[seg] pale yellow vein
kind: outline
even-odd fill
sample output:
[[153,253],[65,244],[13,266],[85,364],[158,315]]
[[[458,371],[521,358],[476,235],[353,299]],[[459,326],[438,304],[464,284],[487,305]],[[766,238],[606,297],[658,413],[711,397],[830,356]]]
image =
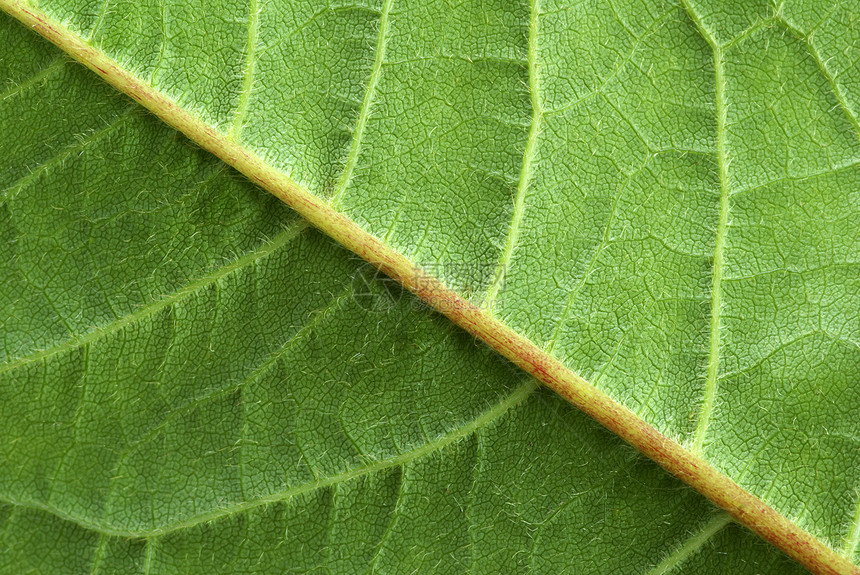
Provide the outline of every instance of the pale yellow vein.
[[525,210],[525,199],[533,174],[533,166],[537,151],[537,146],[543,114],[543,108],[539,92],[538,45],[539,17],[539,0],[531,0],[528,46],[528,63],[529,89],[532,112],[531,124],[523,158],[510,226],[505,245],[496,268],[493,281],[488,290],[483,302],[484,309],[492,311],[510,265],[514,250],[519,239],[520,230]]

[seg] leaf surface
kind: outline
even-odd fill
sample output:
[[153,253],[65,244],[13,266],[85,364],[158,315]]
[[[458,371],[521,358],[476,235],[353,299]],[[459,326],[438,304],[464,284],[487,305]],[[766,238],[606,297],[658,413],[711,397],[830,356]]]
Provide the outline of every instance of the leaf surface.
[[[858,256],[857,128],[851,47],[857,34],[850,6],[691,5],[463,6],[453,10],[435,3],[320,6],[173,3],[151,8],[134,2],[42,2],[39,8],[72,28],[153,86],[338,208],[393,247],[536,342],[668,436],[677,440],[807,530],[856,561],[858,496],[860,334]],[[126,330],[138,325],[140,297],[195,289],[222,244],[243,254],[230,227],[208,232],[176,223],[151,228],[146,241],[110,241],[116,264],[103,269],[88,248],[68,249],[101,218],[118,226],[119,212],[159,212],[173,201],[145,195],[106,199],[96,194],[98,169],[81,174],[86,202],[57,190],[30,214],[94,205],[103,215],[80,217],[57,229],[31,217],[33,262],[11,257],[6,353],[13,376],[43,364],[22,359],[118,320]],[[106,142],[137,117],[132,111],[75,139],[75,126],[111,106],[84,84],[58,129],[51,114],[29,109],[32,141],[24,144],[9,130],[11,157],[6,202],[19,202],[41,174],[51,175],[93,140]],[[241,382],[234,346],[268,349],[298,323],[283,317],[255,332],[226,312],[207,321],[225,329],[231,355],[199,342],[184,352],[174,333],[153,334],[144,358],[161,357],[150,373],[164,373],[176,361],[176,380],[196,388],[195,369],[181,358],[207,352],[222,363],[206,369]],[[257,307],[257,297],[284,290],[290,277],[270,277],[237,290],[253,300],[221,306],[220,289],[200,309],[255,310],[263,318],[278,317]],[[83,354],[63,375],[85,382],[93,339],[61,350]],[[113,154],[117,165],[144,154],[107,143],[103,156]],[[248,240],[278,237],[271,221],[246,229]],[[42,68],[39,57],[18,58],[43,74],[33,86],[65,68]],[[23,219],[10,213],[9,241],[18,247]],[[204,212],[212,190],[206,184],[190,194]],[[70,469],[60,485],[82,484],[86,469]],[[192,234],[202,233],[217,247],[188,248]],[[163,260],[167,279],[137,273]],[[53,478],[38,458],[29,473]],[[150,168],[128,176],[135,183],[153,177]],[[29,72],[12,70],[13,84],[23,83]],[[91,301],[115,288],[104,308]],[[318,295],[306,276],[291,279]],[[301,315],[317,307],[285,306]],[[350,279],[352,267],[330,275]],[[225,205],[226,221],[241,217]],[[4,103],[20,95],[13,85]],[[43,504],[54,495],[43,486]]]
[[689,573],[709,572],[696,562],[713,562],[748,573],[800,569],[694,493],[488,350],[394,287],[374,279],[367,266],[313,230],[271,196],[267,196],[5,17],[0,24],[9,52],[30,57],[5,59],[3,113],[12,132],[29,135],[3,147],[21,154],[4,164],[4,242],[15,250],[4,262],[5,359],[0,376],[3,415],[0,573],[165,573],[362,571],[515,572],[536,571],[625,572],[681,562]]

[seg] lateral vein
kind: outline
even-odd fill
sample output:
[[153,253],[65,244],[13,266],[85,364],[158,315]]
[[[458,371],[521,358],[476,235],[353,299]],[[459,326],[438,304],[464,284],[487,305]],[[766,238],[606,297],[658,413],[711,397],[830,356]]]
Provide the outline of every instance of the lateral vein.
[[847,560],[852,561],[855,553],[860,545],[860,489],[857,490],[858,499],[852,520],[840,554]]
[[389,30],[389,15],[394,0],[385,0],[380,18],[378,35],[374,61],[372,69],[354,130],[349,152],[343,171],[336,184],[330,203],[332,207],[337,208],[341,203],[347,188],[350,184],[360,155],[362,139],[381,75],[383,66]]
[[76,144],[68,146],[52,156],[37,166],[28,174],[22,177],[0,193],[0,204],[11,201],[20,191],[54,166],[60,164],[66,159],[109,134],[123,125],[138,109],[137,105],[132,105],[103,127],[80,139]]
[[685,9],[701,35],[712,48],[715,73],[715,102],[717,121],[717,155],[719,170],[720,192],[720,206],[713,261],[709,358],[707,374],[700,413],[694,437],[690,450],[697,455],[701,454],[707,430],[713,415],[719,369],[721,340],[722,275],[724,264],[724,247],[728,224],[729,203],[728,164],[726,145],[726,122],[725,79],[722,49],[716,40],[707,30],[687,0],[682,0]]
[[537,141],[539,136],[543,114],[543,109],[539,93],[538,49],[539,0],[531,0],[528,45],[528,60],[529,91],[532,110],[532,117],[526,146],[524,152],[509,232],[494,275],[493,282],[489,288],[483,302],[483,308],[492,311],[510,265],[513,253],[519,238],[521,224],[525,210],[525,199],[532,177],[533,165],[537,150]]
[[[130,443],[119,454],[111,472],[112,479],[108,489],[103,517],[107,517],[117,496],[115,488],[115,480],[120,477],[119,471],[125,464],[129,456],[139,447],[161,434],[171,423],[207,402],[237,391],[244,394],[244,390],[274,367],[295,345],[302,341],[317,327],[339,308],[352,293],[350,286],[331,299],[325,306],[310,312],[312,319],[304,325],[277,350],[271,354],[248,375],[237,383],[203,395],[173,410],[158,424],[153,427],[140,439]],[[243,488],[241,471],[244,463],[244,443],[240,443],[239,456],[240,488]],[[242,433],[244,438],[246,417],[244,412],[245,404],[243,395]],[[309,467],[316,477],[310,461],[305,457]]]
[[235,260],[231,263],[201,277],[180,289],[106,325],[98,328],[82,336],[68,339],[61,343],[12,360],[0,365],[0,375],[36,362],[92,343],[119,331],[143,318],[151,316],[226,276],[270,254],[285,245],[309,226],[306,221],[300,220],[287,228],[266,245]]
[[0,501],[20,507],[41,510],[95,532],[113,536],[154,538],[267,505],[288,500],[299,495],[335,485],[356,478],[406,464],[444,448],[501,418],[505,413],[524,402],[538,387],[534,379],[528,378],[497,404],[472,420],[421,446],[390,458],[380,460],[327,477],[300,485],[253,500],[236,503],[171,524],[147,531],[135,531],[105,527],[90,520],[79,517],[48,504],[19,501],[0,494]]
[[822,76],[827,82],[847,120],[851,123],[853,129],[858,138],[860,138],[860,120],[852,109],[842,88],[836,78],[827,65],[827,61],[823,59],[820,53],[813,42],[813,35],[804,33],[783,17],[778,16],[776,20],[794,35],[803,40],[806,45],[807,51],[815,62]]
[[70,62],[64,54],[56,58],[49,64],[25,80],[11,86],[5,91],[0,94],[0,102],[22,92],[46,78],[63,67],[66,63]]
[[246,61],[239,101],[232,125],[229,132],[229,137],[235,141],[240,134],[247,115],[254,78],[256,62],[256,50],[258,41],[259,23],[259,9],[258,0],[249,0],[248,38],[246,49]]
[[698,532],[684,542],[681,546],[668,556],[650,571],[646,575],[664,575],[670,572],[702,548],[709,540],[730,523],[732,519],[730,515],[726,513],[720,513],[710,521]]

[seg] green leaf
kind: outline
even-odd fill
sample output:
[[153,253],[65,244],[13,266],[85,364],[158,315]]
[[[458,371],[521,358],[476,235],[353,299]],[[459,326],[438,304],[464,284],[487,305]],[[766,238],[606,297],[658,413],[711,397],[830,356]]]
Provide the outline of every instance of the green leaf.
[[[522,6],[512,4],[324,6],[179,2],[152,7],[142,2],[41,1],[40,7],[166,96],[338,209],[569,367],[852,561],[858,561],[860,310],[856,96],[852,70],[858,31],[852,6],[615,4]],[[681,566],[710,573],[721,543],[734,561],[777,561],[685,490],[554,400],[530,392],[532,384],[404,297],[353,298],[362,267],[235,177],[45,48],[9,27],[3,106],[4,173],[4,258],[2,404],[7,421],[1,482],[10,505],[6,533],[37,545],[59,529],[83,562],[129,560],[154,573],[209,561],[231,570],[252,569],[263,553],[265,567],[338,570],[372,563],[381,570],[487,570],[519,563],[546,570],[642,571],[698,548],[712,531],[720,541]],[[24,560],[7,553],[13,573]]]
[[800,569],[688,489],[514,368],[405,294],[373,278],[365,266],[255,188],[6,18],[0,24],[6,43],[2,113],[5,120],[3,180],[4,286],[4,362],[0,372],[0,405],[3,411],[0,573],[131,573],[365,571],[514,572],[525,571],[630,572],[681,562],[688,573],[707,573],[715,562],[731,573],[783,572]]

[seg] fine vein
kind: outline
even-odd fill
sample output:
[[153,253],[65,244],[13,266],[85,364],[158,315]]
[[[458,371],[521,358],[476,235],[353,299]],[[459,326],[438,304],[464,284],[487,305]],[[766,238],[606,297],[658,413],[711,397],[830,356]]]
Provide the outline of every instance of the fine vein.
[[239,101],[232,125],[228,135],[233,139],[238,139],[247,115],[254,77],[256,61],[256,50],[258,41],[259,21],[259,11],[258,0],[249,0],[248,35],[246,50],[246,61]]
[[94,575],[99,571],[103,560],[105,551],[110,537],[104,534],[100,534],[97,546],[94,555],[91,568],[91,574]]
[[701,530],[686,541],[677,549],[649,572],[648,575],[664,575],[672,570],[698,551],[715,535],[732,521],[731,516],[725,513],[720,513],[704,526]]
[[400,474],[397,494],[393,510],[389,518],[385,529],[376,546],[373,557],[369,563],[371,573],[375,573],[380,571],[377,567],[379,560],[387,542],[397,523],[397,518],[403,514],[404,498],[404,489],[407,479],[406,474],[407,470],[404,468]]
[[585,271],[577,283],[567,295],[560,317],[557,321],[552,334],[545,348],[548,353],[552,353],[557,345],[562,330],[568,318],[579,293],[589,279],[595,268],[596,263],[604,250],[609,245],[610,233],[618,208],[621,197],[629,182],[629,177],[615,195],[611,209],[606,221],[600,241],[594,251]]
[[334,207],[338,207],[341,203],[346,190],[350,184],[359,158],[363,136],[382,71],[389,30],[389,14],[394,0],[385,0],[379,23],[379,29],[374,61],[372,69],[354,130],[350,149],[344,169],[336,184],[330,203]]
[[89,36],[89,41],[92,42],[96,36],[107,14],[110,0],[104,0],[95,24],[92,29]]
[[704,26],[697,14],[693,11],[687,0],[684,0],[684,6],[699,32],[712,48],[715,73],[715,102],[717,121],[717,154],[719,169],[720,191],[720,207],[713,263],[710,334],[710,344],[707,375],[700,413],[691,449],[694,454],[701,454],[705,436],[713,414],[720,360],[720,345],[722,282],[722,275],[724,264],[724,246],[728,223],[729,202],[728,163],[726,144],[726,112],[724,67],[721,47]]
[[537,142],[540,132],[543,110],[539,92],[538,51],[539,0],[531,0],[528,46],[528,63],[529,89],[532,112],[531,124],[524,153],[509,232],[495,272],[493,281],[484,300],[484,308],[493,311],[498,293],[502,286],[519,236],[521,223],[525,209],[525,198],[532,176],[532,168],[537,149]]

